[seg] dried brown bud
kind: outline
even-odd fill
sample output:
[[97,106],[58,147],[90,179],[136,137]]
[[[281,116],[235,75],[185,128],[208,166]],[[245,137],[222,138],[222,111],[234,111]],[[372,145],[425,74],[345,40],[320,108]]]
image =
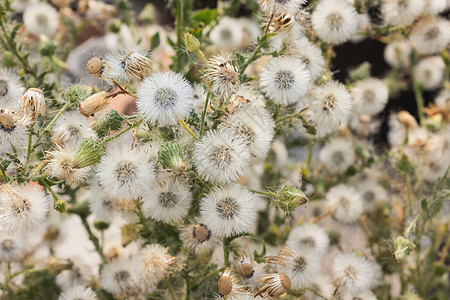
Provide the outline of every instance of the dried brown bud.
[[104,91],[102,91],[91,96],[79,103],[79,110],[82,115],[86,117],[87,117],[91,116],[100,111],[108,105],[108,96],[107,98],[108,93]]

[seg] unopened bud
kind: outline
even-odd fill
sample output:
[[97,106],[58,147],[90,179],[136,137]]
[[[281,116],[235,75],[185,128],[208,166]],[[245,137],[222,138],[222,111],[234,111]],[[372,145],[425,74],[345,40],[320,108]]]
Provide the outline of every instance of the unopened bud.
[[94,224],[93,224],[95,228],[101,231],[108,229],[110,225],[109,223],[99,220],[95,219],[97,220],[94,220]]
[[60,213],[64,213],[66,210],[67,202],[59,198],[55,200],[54,205],[54,209]]
[[171,169],[177,172],[182,173],[185,169],[185,165],[183,161],[183,156],[181,147],[178,143],[172,142],[160,147],[158,154],[158,159],[163,166]]
[[104,137],[108,135],[111,131],[115,131],[120,129],[122,126],[123,117],[116,111],[114,110],[110,110],[93,124],[92,127],[97,133],[99,137]]
[[78,203],[69,208],[68,211],[70,213],[79,215],[80,217],[84,219],[88,217],[90,213],[89,206],[89,202],[87,201],[83,201],[85,202]]
[[78,106],[81,101],[87,98],[92,95],[92,88],[88,87],[89,86],[77,85],[73,85],[64,90],[64,91],[62,95],[63,99],[68,102],[74,107]]
[[41,34],[39,38],[40,38],[39,45],[39,53],[43,56],[52,56],[54,53],[56,49],[56,45],[54,44],[53,40],[49,39],[46,35],[42,34]]
[[93,56],[87,63],[86,67],[88,72],[96,77],[101,79],[102,77],[103,72],[105,68],[105,64],[106,64],[102,59],[96,56]]
[[85,138],[81,144],[75,156],[73,168],[83,168],[97,164],[100,160],[104,153],[104,144],[99,140],[95,138]]
[[32,119],[36,119],[39,115],[43,116],[45,115],[46,105],[45,101],[44,92],[37,88],[29,88],[25,93],[19,100],[19,105],[24,113]]
[[121,28],[121,20],[117,18],[113,18],[108,24],[108,29],[113,33],[119,33]]
[[360,66],[350,72],[350,78],[354,81],[362,80],[368,78],[370,75],[370,71],[371,67],[370,63],[366,62],[363,62]]
[[200,41],[194,36],[191,33],[187,32],[186,31],[184,38],[185,38],[185,42],[186,48],[189,52],[197,52],[200,48]]
[[50,257],[48,264],[48,270],[51,275],[55,276],[62,272],[62,271],[71,269],[73,266],[73,262],[69,260],[61,259],[53,257]]
[[287,213],[294,211],[298,206],[305,205],[308,201],[307,196],[299,189],[292,185],[286,185],[278,192],[277,203],[280,208]]
[[86,117],[87,117],[91,116],[105,108],[109,103],[108,98],[108,92],[104,91],[102,91],[91,96],[79,103],[79,110],[82,115]]
[[400,236],[395,239],[394,244],[394,249],[395,249],[393,254],[397,262],[401,262],[414,250],[415,246],[413,242],[409,239],[406,238],[402,236]]
[[400,158],[396,161],[395,166],[400,170],[406,173],[407,173],[411,172],[414,168],[414,164],[407,155],[403,153]]

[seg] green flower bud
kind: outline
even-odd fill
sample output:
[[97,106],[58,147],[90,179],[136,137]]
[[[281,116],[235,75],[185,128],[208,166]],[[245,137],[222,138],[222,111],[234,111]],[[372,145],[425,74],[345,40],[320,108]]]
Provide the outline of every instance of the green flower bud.
[[67,202],[59,198],[54,202],[54,209],[60,213],[64,213],[66,210]]
[[158,160],[164,167],[169,168],[177,172],[182,173],[185,169],[185,165],[183,161],[183,156],[181,147],[178,143],[172,142],[161,147],[158,153]]
[[412,172],[414,168],[414,164],[413,163],[407,155],[403,153],[400,158],[399,158],[395,164],[396,167],[400,170],[406,173]]
[[152,23],[155,18],[155,8],[153,4],[146,4],[144,8],[139,15],[139,20],[144,23],[147,24],[148,24]]
[[83,201],[85,202],[78,203],[68,209],[69,214],[70,213],[79,215],[82,218],[86,219],[89,215],[90,214],[89,205],[88,201]]
[[277,206],[287,213],[290,213],[295,210],[298,206],[305,205],[308,201],[307,196],[299,189],[294,186],[290,185],[286,185],[278,192],[277,199]]
[[350,72],[349,77],[354,81],[362,80],[368,78],[370,75],[370,71],[371,67],[370,63],[366,62],[363,62],[360,66]]
[[39,53],[43,56],[47,56],[49,57],[53,55],[56,49],[56,45],[54,44],[53,40],[49,39],[46,35],[41,34],[39,38],[40,38],[39,45]]
[[184,37],[185,39],[185,43],[186,47],[189,52],[197,52],[200,48],[200,41],[194,36],[190,33],[186,32]]
[[123,119],[118,112],[114,110],[110,110],[103,116],[92,125],[92,127],[97,133],[99,137],[104,137],[108,135],[112,131],[118,130],[121,128]]
[[413,241],[402,236],[400,236],[395,239],[394,244],[394,250],[393,254],[398,263],[402,262],[414,249],[415,247]]
[[96,219],[95,221],[94,219],[94,224],[93,224],[95,228],[101,231],[108,229],[110,225],[109,223]]
[[112,32],[113,33],[119,33],[121,28],[121,20],[116,18],[114,19],[112,19],[108,24],[108,30]]
[[73,107],[77,107],[80,101],[81,101],[87,98],[91,95],[92,95],[92,89],[89,87],[81,85],[73,85],[64,90],[64,91],[62,95],[63,99],[70,103]]
[[96,138],[85,138],[81,144],[75,156],[74,164],[73,168],[82,168],[94,165],[98,163],[104,153],[104,143]]

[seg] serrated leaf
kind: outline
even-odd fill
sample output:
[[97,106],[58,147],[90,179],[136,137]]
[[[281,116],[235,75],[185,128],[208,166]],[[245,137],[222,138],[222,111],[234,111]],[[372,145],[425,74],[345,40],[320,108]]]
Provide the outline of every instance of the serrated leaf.
[[159,32],[152,36],[152,37],[150,41],[150,46],[151,50],[155,49],[156,48],[160,45],[160,37]]
[[22,22],[17,24],[16,24],[13,29],[11,33],[11,39],[14,40],[17,33],[19,29],[20,29],[23,24]]
[[193,21],[202,22],[206,25],[207,25],[212,22],[217,15],[218,13],[217,9],[211,9],[207,8],[200,11],[199,11],[192,16],[192,19]]

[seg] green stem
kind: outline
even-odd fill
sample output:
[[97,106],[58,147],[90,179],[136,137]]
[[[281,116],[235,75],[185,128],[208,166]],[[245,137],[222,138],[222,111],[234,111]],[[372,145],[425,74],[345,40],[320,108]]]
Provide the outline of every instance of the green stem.
[[403,235],[404,235],[405,239],[406,237],[407,239],[410,232],[415,225],[421,215],[421,213],[417,214],[405,231]]
[[413,205],[412,190],[411,185],[410,178],[409,174],[406,174],[406,184],[408,204],[408,209],[409,215],[412,215],[413,211]]
[[209,103],[209,99],[211,95],[211,93],[210,89],[209,89],[207,94],[204,107],[202,113],[201,118],[200,129],[199,136],[201,137],[203,135],[205,120],[207,108]]
[[83,225],[86,230],[88,234],[89,238],[94,245],[95,249],[99,255],[101,259],[103,264],[107,264],[107,260],[102,250],[97,237],[93,234],[91,229],[85,217],[83,217],[80,215],[79,215]]
[[224,270],[224,268],[220,268],[222,269],[219,269],[209,274],[193,285],[191,286],[191,290],[195,289],[198,286],[204,282],[212,277],[213,277],[218,274]]
[[307,173],[308,175],[311,169],[312,158],[314,147],[314,140],[311,139],[308,144],[308,153],[306,161],[306,167]]
[[33,122],[31,126],[30,126],[28,138],[28,142],[26,155],[24,167],[25,172],[27,172],[27,170],[31,154],[34,147],[32,147],[32,140],[34,124]]
[[294,113],[286,115],[285,116],[276,120],[276,124],[278,124],[286,120],[292,119],[299,116],[299,113]]
[[262,44],[258,44],[258,45],[253,52],[250,58],[246,60],[246,61],[241,67],[240,73],[243,74],[248,66],[255,60],[256,60],[257,57],[262,48]]
[[318,292],[313,289],[309,287],[307,288],[306,289],[310,291],[314,294],[320,297],[320,298],[328,300],[329,299],[325,297]]
[[173,300],[177,300],[177,298],[175,294],[172,286],[168,278],[167,277],[166,275],[165,277],[165,281],[166,285],[168,288]]
[[37,137],[37,139],[33,145],[32,150],[34,150],[41,139],[45,133],[50,131],[51,126],[56,122],[63,113],[70,105],[71,104],[67,102],[61,109],[58,113],[50,122],[45,128]]
[[422,92],[421,88],[421,84],[414,79],[413,86],[414,93],[417,107],[419,119],[421,126],[424,126],[425,119],[424,106],[424,101]]
[[275,193],[271,192],[267,192],[250,189],[252,190],[250,191],[256,194],[259,194],[264,195],[269,197],[273,197],[274,198],[278,196]]
[[196,52],[199,57],[201,58],[204,63],[204,64],[208,64],[208,62],[202,50],[198,49]]
[[229,239],[226,237],[224,237],[223,240],[223,244],[224,262],[224,268],[227,268],[229,265]]
[[130,130],[135,126],[133,125],[127,128],[122,130],[117,133],[106,138],[105,139],[104,141],[105,143],[115,139],[117,138],[126,132]]
[[176,59],[176,69],[177,71],[181,71],[181,52],[183,39],[182,35],[183,31],[183,0],[176,0],[176,27],[177,41],[177,45],[176,54],[177,52]]

